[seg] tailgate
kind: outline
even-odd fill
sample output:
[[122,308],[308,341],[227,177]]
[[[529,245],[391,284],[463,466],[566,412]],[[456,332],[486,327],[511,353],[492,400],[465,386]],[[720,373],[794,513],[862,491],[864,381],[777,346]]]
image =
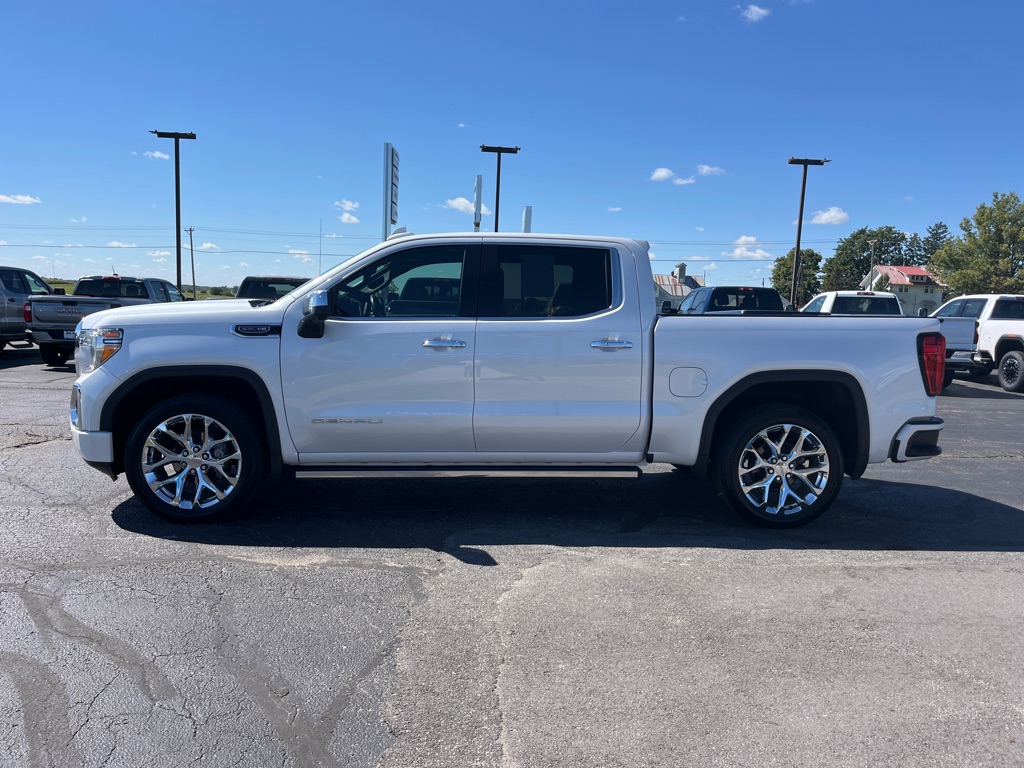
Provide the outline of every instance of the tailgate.
[[110,302],[102,298],[49,297],[31,300],[31,322],[30,327],[37,329],[52,328],[65,328],[73,331],[80,319],[84,316],[110,307]]

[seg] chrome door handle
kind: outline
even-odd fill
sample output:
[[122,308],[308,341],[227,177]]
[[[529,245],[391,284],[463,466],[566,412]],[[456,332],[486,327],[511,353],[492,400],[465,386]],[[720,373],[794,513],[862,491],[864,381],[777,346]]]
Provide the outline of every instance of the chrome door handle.
[[609,349],[630,349],[634,346],[632,342],[626,341],[602,340],[597,341],[593,341],[589,344],[592,348]]
[[427,339],[423,341],[422,346],[428,348],[464,348],[467,346],[465,341],[445,339]]

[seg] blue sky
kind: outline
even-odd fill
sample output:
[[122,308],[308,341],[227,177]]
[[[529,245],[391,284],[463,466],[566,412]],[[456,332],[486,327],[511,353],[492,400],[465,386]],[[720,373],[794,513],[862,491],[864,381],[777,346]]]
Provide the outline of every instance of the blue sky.
[[[831,158],[830,165],[809,170],[802,244],[830,257],[837,241],[860,227],[892,226],[921,234],[939,220],[959,234],[959,223],[995,192],[1019,192],[1023,175],[1020,29],[1024,28],[1024,4],[1014,1],[759,0],[757,5],[711,0],[612,2],[291,2],[209,0],[176,2],[3,0],[0,27],[5,59],[0,127],[0,264],[28,266],[46,277],[116,272],[175,278],[174,142],[155,138],[149,130],[195,132],[198,140],[181,142],[182,227],[194,227],[196,281],[202,285],[236,285],[245,274],[312,275],[380,241],[382,226],[383,146],[390,141],[400,153],[399,225],[417,232],[470,231],[474,178],[483,175],[485,206],[493,211],[495,155],[480,152],[480,144],[522,147],[502,160],[500,227],[518,232],[524,207],[532,206],[534,232],[618,235],[650,240],[662,273],[681,260],[712,284],[759,284],[795,242],[801,171],[788,157]],[[185,234],[184,282],[191,282]]]

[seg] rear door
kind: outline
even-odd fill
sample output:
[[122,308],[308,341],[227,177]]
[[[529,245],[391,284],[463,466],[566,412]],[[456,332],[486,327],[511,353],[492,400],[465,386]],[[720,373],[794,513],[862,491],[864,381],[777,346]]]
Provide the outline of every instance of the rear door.
[[481,263],[479,319],[476,336],[474,434],[478,452],[531,455],[612,453],[624,447],[641,424],[643,339],[638,311],[624,299],[617,254],[608,248],[575,245],[485,244]]
[[29,296],[49,295],[50,289],[45,283],[33,273],[25,270],[14,268],[0,268],[0,283],[4,288],[3,305],[0,309],[0,318],[3,322],[3,336],[12,337],[24,336],[25,332],[24,311],[24,305]]

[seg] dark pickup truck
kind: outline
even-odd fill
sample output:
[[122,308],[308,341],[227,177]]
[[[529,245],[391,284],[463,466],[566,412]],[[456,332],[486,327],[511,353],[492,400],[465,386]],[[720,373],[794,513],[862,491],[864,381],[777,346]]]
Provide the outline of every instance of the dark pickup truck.
[[82,317],[102,310],[139,304],[184,301],[184,297],[172,283],[161,279],[112,276],[87,276],[79,279],[70,295],[30,296],[24,306],[24,317],[29,337],[38,346],[44,363],[53,366],[65,364],[74,352],[76,327]]

